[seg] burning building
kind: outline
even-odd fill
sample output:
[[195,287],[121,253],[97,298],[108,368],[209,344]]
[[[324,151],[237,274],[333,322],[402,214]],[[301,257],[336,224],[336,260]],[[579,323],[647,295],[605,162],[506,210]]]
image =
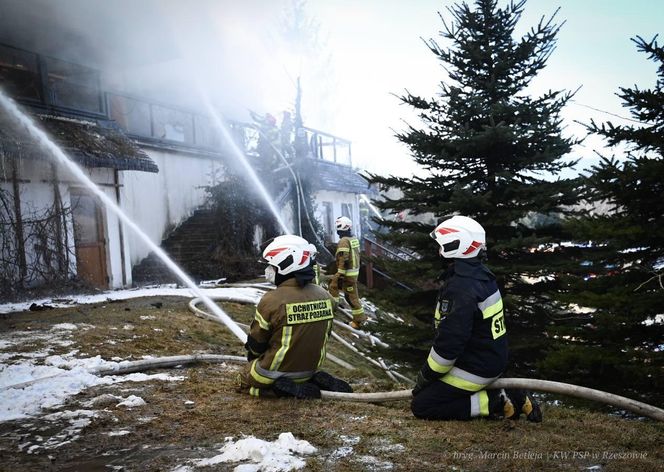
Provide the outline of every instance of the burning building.
[[[226,179],[228,166],[238,159],[216,126],[209,107],[183,93],[186,70],[172,69],[173,84],[164,69],[182,54],[168,33],[167,20],[154,3],[113,2],[69,0],[63,2],[0,0],[0,85],[83,170],[85,174],[158,244],[206,205],[206,188]],[[76,278],[98,288],[118,288],[133,285],[133,269],[149,255],[149,248],[64,169],[55,164],[44,150],[3,110],[0,114],[0,291],[4,296],[26,287]],[[299,126],[288,131],[302,146],[299,157],[309,160],[302,180],[309,183],[316,218],[328,239],[334,240],[333,219],[341,214],[359,220],[359,195],[368,191],[366,182],[351,167],[350,143],[331,134]],[[293,197],[297,183],[288,177],[263,176],[265,180],[283,179],[283,188],[272,195],[290,230],[297,232],[300,225]],[[237,121],[228,121],[229,132],[244,153],[256,157],[260,135],[254,123],[242,122],[240,113]],[[272,170],[285,174],[286,161]],[[223,114],[232,116],[235,103]],[[149,36],[143,30],[146,23],[151,25]],[[244,110],[261,104],[245,103]],[[222,108],[225,101],[215,98]]]

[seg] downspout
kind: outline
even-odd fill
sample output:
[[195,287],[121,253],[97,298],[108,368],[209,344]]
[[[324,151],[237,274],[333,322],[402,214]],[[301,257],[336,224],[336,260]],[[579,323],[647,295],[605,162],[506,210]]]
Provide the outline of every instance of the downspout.
[[[121,269],[122,275],[122,287],[126,287],[127,283],[127,279],[125,261],[125,250],[124,243],[123,226],[123,222],[118,218],[119,245],[120,244]],[[121,208],[120,188],[119,179],[119,171],[116,169],[114,169],[114,184],[116,200],[117,205]]]

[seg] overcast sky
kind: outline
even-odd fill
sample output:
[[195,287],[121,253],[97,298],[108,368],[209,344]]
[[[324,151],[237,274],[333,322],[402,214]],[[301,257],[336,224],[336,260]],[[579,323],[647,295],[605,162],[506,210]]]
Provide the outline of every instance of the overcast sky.
[[[382,173],[408,174],[416,169],[405,148],[397,142],[390,128],[402,128],[401,120],[410,118],[410,113],[392,94],[400,94],[406,89],[430,98],[437,92],[438,83],[444,78],[444,72],[420,38],[436,38],[442,26],[437,11],[449,18],[446,7],[454,3],[448,0],[309,0],[308,5],[327,33],[338,82],[337,116],[334,132],[353,140],[354,164]],[[637,35],[649,39],[664,29],[664,0],[528,0],[520,25],[521,31],[534,25],[542,15],[551,16],[559,5],[558,20],[566,22],[558,37],[557,47],[550,59],[547,67],[532,84],[533,93],[538,94],[550,88],[573,90],[582,87],[565,112],[569,133],[583,134],[583,129],[572,120],[588,122],[590,118],[625,123],[618,118],[585,108],[589,106],[627,117],[631,116],[615,95],[619,86],[653,87],[656,79],[656,67],[629,39]],[[584,166],[592,161],[592,150],[602,143],[596,139],[589,139],[574,152],[591,158],[584,161]]]

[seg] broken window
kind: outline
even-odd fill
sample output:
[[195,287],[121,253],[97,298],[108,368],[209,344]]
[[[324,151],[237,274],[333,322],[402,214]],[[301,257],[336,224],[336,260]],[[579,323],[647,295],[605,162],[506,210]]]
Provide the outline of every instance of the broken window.
[[153,137],[166,140],[190,144],[194,144],[193,135],[193,115],[173,108],[156,105],[152,105],[153,121]]
[[110,117],[118,123],[124,130],[133,135],[149,137],[152,135],[151,131],[150,106],[147,102],[116,94],[109,94],[108,97],[110,112]]

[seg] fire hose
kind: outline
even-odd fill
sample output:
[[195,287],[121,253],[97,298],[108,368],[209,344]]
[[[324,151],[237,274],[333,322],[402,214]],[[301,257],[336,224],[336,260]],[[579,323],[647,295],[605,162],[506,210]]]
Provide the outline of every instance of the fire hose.
[[[565,383],[534,379],[516,378],[501,378],[488,385],[486,389],[516,388],[542,392],[560,394],[600,402],[660,421],[664,421],[664,410],[635,400],[601,391]],[[99,375],[117,375],[126,374],[158,368],[164,368],[189,365],[205,362],[210,363],[246,363],[246,358],[239,356],[204,354],[172,356],[123,363],[111,368],[102,368],[93,372]],[[412,391],[408,389],[395,391],[370,393],[346,393],[326,391],[321,391],[322,399],[374,403],[393,401],[407,400],[412,397]]]
[[[560,394],[603,403],[660,421],[664,421],[664,410],[648,404],[625,397],[585,387],[559,382],[525,378],[500,378],[485,388],[494,389],[513,388],[548,393]],[[323,399],[374,403],[390,401],[407,400],[413,396],[410,389],[396,391],[369,393],[348,393],[325,391],[321,392]],[[217,359],[212,355],[196,355],[194,356],[174,356],[178,359],[170,358],[162,359],[175,359],[161,362],[177,362],[171,365],[181,365],[200,362],[246,362],[245,358],[236,356],[221,356]],[[368,360],[373,364],[386,371],[391,378],[396,381],[395,375],[409,383],[415,382],[397,373],[390,371],[385,364],[376,361],[362,354],[353,346],[338,335],[333,332],[333,337]],[[216,322],[221,322],[218,318],[196,307],[201,300],[194,297],[189,304],[189,309],[198,315]],[[233,301],[240,303],[255,303],[255,301],[239,297],[223,296],[225,297],[214,297],[214,300]],[[147,370],[153,361],[159,366],[159,359],[151,359],[129,364],[136,364]],[[98,374],[105,375],[124,373],[116,370]]]

